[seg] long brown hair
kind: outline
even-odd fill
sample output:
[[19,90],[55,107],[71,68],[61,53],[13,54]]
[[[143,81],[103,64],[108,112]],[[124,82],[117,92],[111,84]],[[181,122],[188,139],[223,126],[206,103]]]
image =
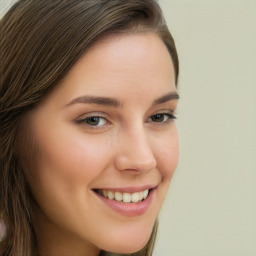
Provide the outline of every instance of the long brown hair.
[[[179,66],[177,54],[173,39],[167,27],[158,3],[154,0],[24,0],[18,0],[1,20],[0,25],[1,36],[0,43],[0,220],[2,219],[7,229],[7,234],[5,238],[0,244],[0,254],[5,256],[9,255],[16,256],[32,256],[36,241],[33,226],[33,197],[24,174],[24,166],[17,149],[18,135],[21,129],[21,124],[25,114],[39,103],[54,87],[58,85],[67,73],[83,54],[96,42],[104,37],[119,34],[134,33],[152,31],[158,34],[165,44],[172,58],[174,64],[176,84],[178,78]],[[145,247],[140,251],[130,255],[137,256],[148,256],[152,254],[157,228],[156,222],[150,239]],[[29,145],[20,145],[26,153]],[[99,255],[116,255],[102,251]]]

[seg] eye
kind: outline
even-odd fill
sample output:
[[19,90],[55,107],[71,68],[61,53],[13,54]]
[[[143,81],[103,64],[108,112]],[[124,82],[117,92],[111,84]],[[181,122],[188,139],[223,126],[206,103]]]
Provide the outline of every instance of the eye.
[[97,116],[88,116],[88,117],[77,120],[76,119],[76,123],[94,127],[101,127],[107,124],[108,124],[108,122],[106,118],[105,117]]
[[150,117],[151,121],[154,122],[162,123],[166,123],[171,119],[176,119],[176,118],[173,114],[167,113],[160,113],[156,114]]

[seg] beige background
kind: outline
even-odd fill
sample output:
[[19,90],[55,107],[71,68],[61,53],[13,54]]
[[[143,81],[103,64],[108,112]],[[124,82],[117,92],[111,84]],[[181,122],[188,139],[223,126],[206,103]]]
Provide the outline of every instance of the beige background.
[[[256,256],[256,250],[256,0],[159,0],[164,11],[169,27],[175,38],[181,62],[181,73],[179,87],[181,99],[178,111],[178,124],[180,136],[181,152],[180,162],[163,209],[160,215],[160,231],[154,256]],[[1,11],[6,9],[11,0],[0,0]]]

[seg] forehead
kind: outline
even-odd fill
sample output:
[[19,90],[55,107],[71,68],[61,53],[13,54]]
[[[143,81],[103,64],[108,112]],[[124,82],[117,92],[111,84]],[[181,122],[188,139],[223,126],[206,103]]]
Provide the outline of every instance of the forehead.
[[[164,70],[172,76],[173,66],[170,54],[162,40],[156,33],[150,32],[139,32],[128,34],[111,36],[104,38],[95,44],[78,62],[73,69],[77,69],[78,73],[81,68],[90,66],[93,64],[103,71],[120,70],[124,74],[129,71],[133,72],[139,69],[143,69],[146,73],[150,68],[154,75],[157,71],[160,63],[162,67],[166,66]],[[100,70],[94,70],[98,72]]]
[[57,92],[63,94],[70,100],[83,94],[95,94],[103,96],[114,96],[119,98],[129,94],[146,95],[151,92],[152,93],[161,95],[170,91],[175,91],[175,80],[174,69],[171,57],[165,45],[157,34],[150,32],[145,33],[140,33],[125,35],[108,37],[96,43],[89,51],[85,53],[69,72],[58,87]]

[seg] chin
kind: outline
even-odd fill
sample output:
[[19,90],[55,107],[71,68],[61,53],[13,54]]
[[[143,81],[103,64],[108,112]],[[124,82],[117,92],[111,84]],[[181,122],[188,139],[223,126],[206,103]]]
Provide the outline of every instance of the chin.
[[103,250],[114,253],[123,254],[127,254],[134,253],[139,251],[145,247],[148,241],[148,239],[144,241],[137,241],[136,244],[132,242],[127,241],[123,241],[122,244],[118,244],[111,246],[107,246],[109,247]]
[[138,230],[138,232],[127,232],[127,233],[120,236],[113,235],[113,237],[110,233],[108,236],[108,241],[104,241],[106,246],[102,245],[102,249],[106,251],[115,253],[124,254],[134,253],[139,251],[145,247],[150,238],[152,231],[152,229],[148,229],[143,231],[145,232],[141,232],[141,230]]

